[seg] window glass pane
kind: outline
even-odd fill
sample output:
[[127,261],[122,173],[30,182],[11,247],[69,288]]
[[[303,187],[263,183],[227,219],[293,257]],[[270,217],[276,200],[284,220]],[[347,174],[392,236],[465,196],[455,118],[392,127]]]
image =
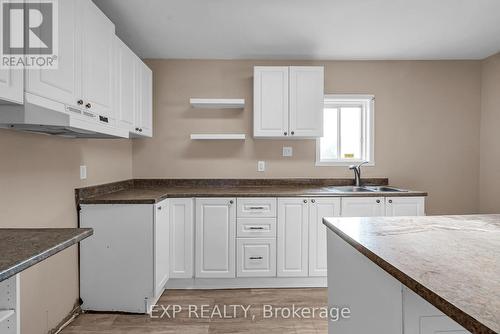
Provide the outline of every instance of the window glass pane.
[[351,159],[362,160],[362,155],[361,139],[362,133],[362,111],[361,107],[341,107],[341,146],[340,150],[342,159]]
[[338,143],[338,115],[337,117],[338,109],[336,108],[324,108],[324,131],[323,136],[320,140],[320,160],[327,160],[338,159],[337,149]]

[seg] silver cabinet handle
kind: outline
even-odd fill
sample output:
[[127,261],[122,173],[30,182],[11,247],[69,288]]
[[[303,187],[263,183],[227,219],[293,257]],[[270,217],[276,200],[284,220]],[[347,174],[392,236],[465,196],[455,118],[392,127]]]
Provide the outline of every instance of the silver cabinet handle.
[[380,200],[376,200],[376,203],[380,203],[381,201]]
[[303,203],[307,203],[307,199],[306,201],[304,198]]
[[156,209],[158,210],[162,210],[162,207],[160,206]]
[[257,227],[253,226],[248,228],[251,230],[264,230],[264,227]]
[[393,201],[391,200],[387,201],[390,203],[393,203]]
[[253,210],[263,210],[266,208],[262,206],[251,206],[253,207],[248,207],[248,209]]
[[264,258],[260,256],[258,257],[251,257],[248,259],[255,260],[261,260]]
[[313,203],[315,203],[315,200],[313,199],[310,201]]
[[234,204],[234,201],[232,200],[229,201],[230,204]]

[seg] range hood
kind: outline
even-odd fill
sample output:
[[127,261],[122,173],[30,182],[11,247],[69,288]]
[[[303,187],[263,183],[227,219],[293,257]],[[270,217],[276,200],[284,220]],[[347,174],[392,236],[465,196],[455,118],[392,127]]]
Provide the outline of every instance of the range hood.
[[22,131],[47,134],[73,138],[129,138],[129,131],[111,125],[108,117],[101,116],[90,111],[63,105],[59,103],[40,98],[34,95],[26,94],[24,105],[0,105],[0,128],[11,129]]

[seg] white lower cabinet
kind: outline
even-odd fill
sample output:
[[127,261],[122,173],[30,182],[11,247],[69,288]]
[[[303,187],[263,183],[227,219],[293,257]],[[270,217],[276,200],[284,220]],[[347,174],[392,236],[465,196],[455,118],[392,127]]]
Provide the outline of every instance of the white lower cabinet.
[[364,217],[385,216],[385,201],[383,197],[353,197],[351,198],[342,198],[342,204],[341,213],[342,217]]
[[277,277],[304,277],[308,276],[308,222],[309,210],[308,199],[296,198],[278,198],[278,213],[277,252]]
[[82,309],[97,311],[117,311],[139,313],[148,313],[161,295],[164,287],[169,277],[169,242],[168,199],[157,204],[82,205],[80,213],[80,228],[93,228],[94,235],[80,243],[80,294],[83,301]]
[[237,242],[237,277],[272,277],[276,276],[276,239],[240,238]]
[[386,205],[385,214],[387,216],[421,216],[425,215],[425,197],[387,197],[385,200],[385,207]]
[[200,198],[196,200],[196,278],[235,278],[236,228],[236,198]]
[[465,329],[425,300],[409,289],[403,286],[403,314],[404,334],[440,334],[444,333],[451,334],[467,334],[471,333]]
[[154,284],[154,296],[160,296],[163,292],[165,286],[169,278],[170,272],[169,264],[170,250],[170,234],[169,211],[169,205],[168,200],[165,200],[155,206],[154,233],[154,271],[155,275]]
[[341,202],[340,198],[317,198],[310,200],[309,213],[309,276],[327,276],[327,232],[326,227],[322,221],[324,217],[335,217],[340,216],[340,210]]
[[170,199],[170,210],[169,208],[170,217],[170,278],[192,278],[194,274],[194,211],[192,198],[178,198],[176,199]]

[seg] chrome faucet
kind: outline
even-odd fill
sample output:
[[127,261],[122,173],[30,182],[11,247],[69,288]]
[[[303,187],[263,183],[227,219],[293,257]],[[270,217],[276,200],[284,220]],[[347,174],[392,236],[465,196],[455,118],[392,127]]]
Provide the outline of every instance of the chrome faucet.
[[367,161],[365,161],[357,165],[353,165],[349,166],[349,169],[354,171],[355,181],[355,186],[359,187],[361,182],[361,167],[369,162]]

